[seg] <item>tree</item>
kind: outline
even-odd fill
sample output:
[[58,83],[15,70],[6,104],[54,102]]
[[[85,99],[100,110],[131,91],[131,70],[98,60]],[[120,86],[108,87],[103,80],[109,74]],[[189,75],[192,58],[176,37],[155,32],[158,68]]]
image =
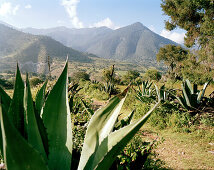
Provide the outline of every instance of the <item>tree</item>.
[[165,22],[166,29],[170,30],[170,31],[178,27],[183,29],[186,30],[185,44],[187,47],[191,47],[195,45],[199,45],[199,50],[197,50],[197,54],[199,57],[200,61],[206,62],[209,66],[212,66],[214,59],[214,37],[213,39],[214,31],[214,0],[162,0],[161,6],[164,13],[170,17],[170,20]]
[[188,51],[184,49],[180,46],[171,45],[167,45],[161,48],[160,49],[157,55],[157,60],[158,62],[163,61],[165,62],[163,63],[169,67],[169,71],[168,69],[170,75],[175,75],[175,77],[178,76],[179,73],[182,66],[182,61],[186,60],[187,59]]
[[89,74],[85,73],[87,72],[81,71],[77,71],[79,72],[75,72],[72,77],[73,80],[75,81],[79,81],[80,79],[85,80],[90,80],[90,78]]
[[127,72],[128,73],[123,76],[123,81],[127,83],[125,84],[129,84],[130,82],[134,82],[135,84],[135,80],[140,76],[140,73],[138,71],[134,70],[130,70]]
[[161,73],[157,70],[153,68],[149,69],[148,69],[145,74],[146,75],[144,75],[146,79],[159,81],[161,78]]

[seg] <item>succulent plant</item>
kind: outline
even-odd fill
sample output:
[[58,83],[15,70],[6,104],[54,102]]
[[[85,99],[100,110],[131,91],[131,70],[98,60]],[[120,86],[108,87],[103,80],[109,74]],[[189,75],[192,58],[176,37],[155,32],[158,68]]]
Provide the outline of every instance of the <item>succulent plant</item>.
[[[26,83],[23,82],[18,66],[17,67],[16,79],[14,93],[11,99],[4,90],[0,86],[0,114],[1,122],[0,145],[5,164],[8,170],[38,170],[36,169],[45,170],[49,169],[52,170],[70,170],[72,167],[72,147],[73,141],[71,116],[68,98],[68,78],[67,73],[68,67],[68,63],[66,63],[65,68],[52,89],[46,98],[45,90],[47,82],[46,81],[37,94],[35,101],[33,101],[28,77],[26,79]],[[78,168],[79,170],[86,169],[106,169],[110,168],[112,163],[120,152],[143,125],[157,106],[159,102],[147,113],[140,120],[130,123],[130,118],[132,115],[126,120],[126,125],[121,126],[118,130],[113,131],[121,109],[125,100],[127,89],[124,92],[110,99],[107,105],[93,113],[88,125],[85,137],[81,155]]]

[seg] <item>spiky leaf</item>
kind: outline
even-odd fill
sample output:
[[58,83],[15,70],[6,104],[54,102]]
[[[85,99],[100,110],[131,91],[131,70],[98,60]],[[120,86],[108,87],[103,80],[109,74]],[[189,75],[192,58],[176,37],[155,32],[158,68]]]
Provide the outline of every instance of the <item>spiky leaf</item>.
[[109,101],[109,102],[106,106],[100,109],[96,112],[95,112],[90,121],[86,132],[84,143],[82,151],[79,165],[78,169],[80,170],[85,168],[87,161],[92,157],[95,152],[97,148],[104,138],[106,138],[113,129],[118,116],[124,102],[125,98],[120,99],[120,97],[116,96]]
[[25,123],[27,131],[27,137],[28,143],[32,145],[43,157],[47,162],[47,156],[45,151],[40,133],[37,122],[34,110],[33,101],[30,89],[30,84],[28,78],[28,74],[26,77],[26,83],[24,95],[24,103],[25,119]]
[[45,92],[47,84],[47,81],[45,81],[45,82],[41,88],[37,93],[35,100],[35,107],[37,111],[37,112],[40,116],[40,113],[45,101]]
[[72,133],[71,122],[70,111],[68,101],[67,83],[68,79],[67,76],[68,64],[66,63],[65,67],[61,75],[50,93],[46,101],[43,111],[42,116],[44,123],[44,124],[47,129],[48,136],[49,142],[49,157],[48,164],[50,169],[53,170],[53,169],[58,170],[62,169],[63,170],[69,170],[71,165],[72,142]]
[[21,74],[18,65],[17,66],[16,79],[15,83],[15,87],[13,97],[11,102],[10,105],[8,112],[9,119],[22,135],[23,136],[25,136],[24,127],[24,110],[23,105],[24,87],[24,83],[21,77]]
[[133,123],[112,133],[103,140],[101,144],[97,146],[96,152],[91,156],[86,165],[84,169],[91,169],[102,170],[105,166],[105,169],[109,169],[117,156],[120,152],[127,144],[133,137],[146,121],[150,116],[153,111],[158,105],[160,103],[157,103],[150,111],[143,116],[140,120]]
[[0,113],[1,125],[3,141],[4,151],[4,159],[6,166],[8,170],[39,170],[48,170],[44,160],[40,155],[40,153],[36,151],[33,147],[26,142],[26,141],[20,134],[17,130],[11,123],[8,118],[7,114],[2,113],[1,104],[0,102]]

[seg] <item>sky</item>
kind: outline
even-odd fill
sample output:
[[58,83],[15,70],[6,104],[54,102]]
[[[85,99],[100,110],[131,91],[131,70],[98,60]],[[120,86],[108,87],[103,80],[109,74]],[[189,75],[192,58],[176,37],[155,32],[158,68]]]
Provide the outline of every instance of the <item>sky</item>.
[[147,27],[156,33],[161,35],[174,41],[182,44],[184,40],[185,31],[180,29],[175,30],[170,32],[164,29],[164,22],[170,18],[162,13],[160,5],[162,0],[0,0],[0,20],[18,28],[24,28],[28,27],[39,28],[48,28],[60,26],[65,26],[71,28],[80,28],[95,27],[106,26],[110,28],[115,29],[132,24],[136,22],[140,22]]

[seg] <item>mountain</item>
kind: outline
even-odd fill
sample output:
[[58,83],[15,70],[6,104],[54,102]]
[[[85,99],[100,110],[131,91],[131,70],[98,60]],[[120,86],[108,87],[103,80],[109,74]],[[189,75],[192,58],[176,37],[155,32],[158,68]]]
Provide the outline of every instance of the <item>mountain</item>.
[[153,32],[142,24],[138,22],[131,25],[114,30],[112,30],[106,27],[94,28],[72,29],[64,27],[60,27],[49,29],[32,29],[34,28],[23,29],[24,32],[28,32],[34,34],[40,34],[49,36],[65,45],[84,52],[92,53],[98,56],[103,58],[120,60],[125,61],[139,62],[140,61],[155,61],[158,50],[163,46],[167,44],[176,44],[176,43],[157,34]]
[[45,35],[49,36],[58,41],[69,47],[71,47],[78,50],[83,51],[85,52],[87,48],[91,43],[95,43],[97,39],[102,37],[113,31],[109,28],[105,27],[93,28],[83,28],[79,29],[62,27],[57,27],[55,28],[44,29],[40,29],[30,28],[22,29],[22,31],[36,35]]
[[73,61],[86,62],[90,61],[89,57],[85,54],[65,46],[59,42],[47,36],[41,36],[24,33],[2,24],[0,24],[0,68],[2,69],[10,64],[7,63],[16,63],[17,61],[25,68],[32,69],[27,71],[43,72],[47,72],[47,56],[50,56],[53,60],[53,58],[66,59],[67,54],[69,56],[69,60]]

